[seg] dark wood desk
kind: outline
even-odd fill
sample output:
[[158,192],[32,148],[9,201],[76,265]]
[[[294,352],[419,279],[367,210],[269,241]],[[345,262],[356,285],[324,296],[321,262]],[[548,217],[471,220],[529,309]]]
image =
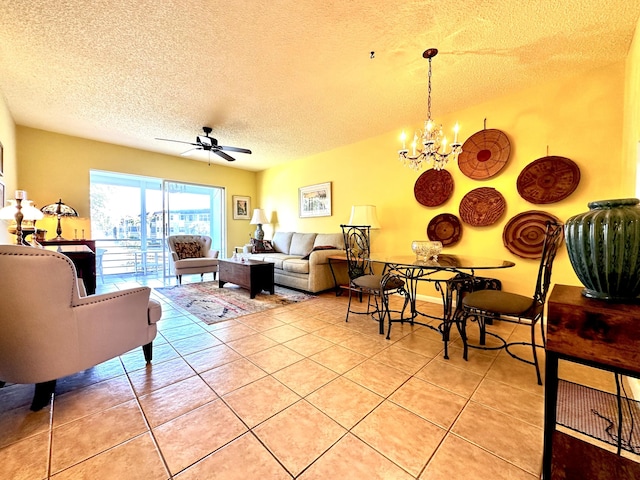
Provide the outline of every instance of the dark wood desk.
[[96,282],[95,253],[86,245],[63,244],[57,241],[55,245],[44,246],[45,249],[59,252],[66,256],[74,263],[78,277],[82,279],[85,285],[85,288],[88,295],[94,294],[96,290]]
[[[640,378],[640,304],[610,303],[606,301],[586,298],[581,295],[582,287],[555,285],[548,301],[546,359],[544,445],[543,456],[543,480],[603,478],[622,479],[640,479],[640,464],[556,429],[558,392],[558,361],[563,360],[578,363],[618,374]],[[621,411],[619,407],[617,425],[621,423]],[[570,407],[577,409],[580,401]]]
[[225,283],[229,282],[248,289],[250,293],[250,298],[255,298],[256,294],[263,290],[268,291],[274,295],[274,263],[266,262],[255,260],[246,260],[243,262],[238,260],[220,259],[218,266],[219,287],[222,288]]

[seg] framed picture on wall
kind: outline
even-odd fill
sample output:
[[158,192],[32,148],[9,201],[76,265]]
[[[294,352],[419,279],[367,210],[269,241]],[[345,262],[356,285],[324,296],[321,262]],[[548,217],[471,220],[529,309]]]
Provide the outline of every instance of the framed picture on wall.
[[301,218],[310,217],[331,216],[331,182],[323,183],[299,188],[299,215]]
[[243,219],[250,220],[250,196],[235,196],[235,194],[232,198],[233,202],[233,219]]
[[[1,142],[0,143],[0,176],[3,176],[3,146]],[[4,204],[4,196],[3,198],[3,206]]]
[[0,183],[0,208],[4,208],[5,204],[5,186],[1,181]]

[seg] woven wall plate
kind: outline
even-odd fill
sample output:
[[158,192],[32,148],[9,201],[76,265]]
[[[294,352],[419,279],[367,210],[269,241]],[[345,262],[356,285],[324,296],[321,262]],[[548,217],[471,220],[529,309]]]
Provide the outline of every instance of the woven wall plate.
[[576,163],[566,157],[548,156],[536,160],[525,167],[517,178],[517,189],[521,197],[534,204],[547,204],[559,201],[569,196],[578,186],[580,179],[580,170]]
[[502,131],[495,129],[484,129],[470,136],[464,143],[462,147],[462,151],[458,158],[458,165],[463,174],[470,178],[478,180],[489,178],[497,174],[506,164],[509,158],[511,149],[509,139]]
[[443,246],[450,246],[456,244],[460,239],[462,227],[458,217],[452,214],[445,213],[435,216],[429,223],[427,229],[427,235],[430,241],[440,241]]
[[522,258],[535,259],[541,259],[544,241],[547,221],[551,221],[561,223],[558,218],[546,212],[531,210],[519,214],[510,219],[503,229],[503,242],[506,248],[514,254]]
[[466,194],[460,202],[459,211],[462,221],[473,226],[487,226],[493,224],[501,217],[506,207],[506,201],[502,195],[495,188],[487,187],[482,187],[473,190]]
[[449,199],[453,191],[454,182],[450,173],[445,170],[440,170],[430,169],[421,174],[414,186],[414,194],[417,201],[422,205],[430,207],[439,206]]

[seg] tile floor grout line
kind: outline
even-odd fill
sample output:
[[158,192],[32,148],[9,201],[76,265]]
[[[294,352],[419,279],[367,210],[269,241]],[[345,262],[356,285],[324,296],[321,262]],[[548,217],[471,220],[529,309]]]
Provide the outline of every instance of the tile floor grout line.
[[51,478],[52,461],[53,449],[53,420],[55,400],[57,398],[54,391],[51,396],[50,410],[49,415],[49,435],[48,444],[47,467],[47,479]]

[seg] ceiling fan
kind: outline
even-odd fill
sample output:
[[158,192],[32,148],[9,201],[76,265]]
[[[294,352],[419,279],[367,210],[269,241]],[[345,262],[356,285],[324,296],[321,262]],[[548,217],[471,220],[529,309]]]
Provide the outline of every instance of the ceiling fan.
[[226,153],[226,151],[252,154],[251,150],[237,147],[218,145],[218,140],[208,135],[213,131],[211,127],[203,126],[204,136],[198,135],[195,143],[177,140],[160,138],[156,138],[156,140],[168,141],[187,144],[193,147],[180,154],[185,157],[194,151],[201,150],[214,153],[228,161],[235,161],[236,159]]

